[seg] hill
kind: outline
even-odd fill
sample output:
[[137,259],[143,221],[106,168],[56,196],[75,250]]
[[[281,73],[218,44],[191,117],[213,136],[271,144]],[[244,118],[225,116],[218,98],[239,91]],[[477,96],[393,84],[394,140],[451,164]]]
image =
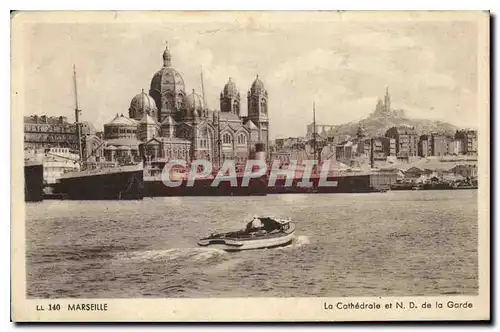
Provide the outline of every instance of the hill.
[[361,126],[367,136],[384,136],[386,131],[391,127],[404,125],[414,127],[418,134],[422,134],[436,132],[448,135],[453,135],[458,128],[446,122],[423,119],[418,119],[408,118],[403,110],[393,110],[387,111],[382,108],[377,109],[366,118],[361,120],[347,123],[336,126],[329,132],[330,135],[337,136],[348,135],[355,136],[359,127]]

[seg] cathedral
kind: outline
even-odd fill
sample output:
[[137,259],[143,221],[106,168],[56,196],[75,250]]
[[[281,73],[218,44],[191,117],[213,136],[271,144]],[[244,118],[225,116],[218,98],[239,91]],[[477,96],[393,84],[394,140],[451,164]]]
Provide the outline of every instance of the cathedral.
[[143,91],[131,99],[128,116],[118,115],[103,127],[105,144],[103,154],[104,160],[128,162],[144,159],[152,161],[159,160],[182,159],[188,161],[199,159],[205,159],[215,163],[219,163],[230,158],[238,163],[244,163],[251,155],[256,143],[264,143],[267,152],[269,136],[268,94],[263,83],[257,75],[247,94],[247,115],[241,115],[241,96],[235,83],[230,77],[220,93],[220,110],[211,110],[206,107],[204,96],[194,90],[188,91],[182,76],[172,65],[172,56],[167,45],[163,54],[163,65],[152,77],[148,93]]

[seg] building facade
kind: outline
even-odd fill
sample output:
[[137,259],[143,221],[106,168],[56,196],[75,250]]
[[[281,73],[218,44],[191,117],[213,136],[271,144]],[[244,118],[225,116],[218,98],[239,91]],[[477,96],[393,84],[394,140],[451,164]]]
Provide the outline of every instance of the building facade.
[[432,144],[432,140],[430,135],[425,134],[420,136],[418,144],[418,155],[422,157],[432,156],[432,147],[431,149]]
[[461,140],[462,142],[462,154],[471,155],[477,155],[478,149],[477,135],[477,131],[475,130],[461,130],[456,132],[455,137],[456,140]]
[[464,148],[464,141],[460,139],[451,139],[448,143],[448,154],[457,156],[463,154]]
[[432,141],[431,150],[432,156],[443,156],[448,155],[448,145],[449,139],[447,136],[440,134],[433,134],[431,135]]
[[386,137],[395,139],[396,147],[396,156],[399,158],[404,158],[413,157],[418,155],[418,135],[413,127],[403,126],[393,127],[387,130]]
[[317,134],[321,134],[325,137],[329,135],[329,133],[333,131],[335,127],[334,125],[316,124],[316,129],[314,129],[314,123],[311,123],[307,125],[306,130],[306,137],[311,138],[312,138],[313,133],[316,132]]
[[[76,125],[73,123],[69,123],[66,117],[61,116],[55,117],[33,115],[24,117],[24,146],[25,150],[34,150],[48,148],[66,148],[78,151],[78,146],[76,132]],[[92,135],[96,133],[95,127],[86,121],[81,124],[81,131],[82,137],[86,135]]]

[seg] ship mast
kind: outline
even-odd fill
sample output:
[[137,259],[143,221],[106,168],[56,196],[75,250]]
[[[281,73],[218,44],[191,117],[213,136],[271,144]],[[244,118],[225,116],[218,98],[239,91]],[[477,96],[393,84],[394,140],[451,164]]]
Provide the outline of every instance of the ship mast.
[[81,110],[79,110],[78,99],[77,85],[76,72],[76,68],[74,64],[73,66],[73,72],[74,90],[75,112],[75,120],[76,130],[78,149],[80,161],[80,162],[83,160],[82,157],[81,134],[81,124],[79,120],[79,116],[81,112]]
[[370,168],[373,169],[374,167],[374,140],[373,136],[370,140]]
[[[314,162],[316,163],[317,158],[316,155],[317,154],[316,149],[316,127],[315,106],[315,102],[313,102],[313,139],[312,144],[313,144]],[[314,167],[316,170],[316,165]]]
[[[220,169],[221,163],[221,147],[220,126],[220,119],[219,115],[218,114],[217,117],[216,130],[217,128],[217,145],[216,147],[217,163]],[[204,85],[203,68],[201,68],[200,73],[201,84],[203,103],[204,103],[205,109],[209,109],[206,102]],[[214,112],[216,112],[215,109]]]
[[205,107],[206,109],[207,107],[205,96],[204,83],[203,74],[203,70],[201,67],[201,80],[202,96]]
[[[222,145],[221,138],[220,119],[220,112],[217,116],[217,124],[216,122],[217,130],[217,161],[219,169],[221,168],[222,160]],[[215,109],[214,112],[217,112]]]

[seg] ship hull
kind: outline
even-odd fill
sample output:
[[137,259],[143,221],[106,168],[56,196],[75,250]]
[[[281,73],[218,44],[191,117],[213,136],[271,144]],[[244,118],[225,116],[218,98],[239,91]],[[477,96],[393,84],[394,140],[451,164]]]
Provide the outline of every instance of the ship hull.
[[114,172],[99,174],[100,173],[83,176],[78,176],[61,178],[55,188],[54,192],[64,199],[77,200],[138,200],[143,198],[144,191],[143,170],[134,170],[130,171]]
[[25,165],[24,170],[25,199],[25,202],[38,202],[43,200],[43,164],[36,164],[34,165]]
[[232,187],[228,181],[224,181],[216,186],[212,186],[213,179],[197,179],[192,186],[188,186],[185,179],[178,187],[168,187],[160,180],[144,180],[144,192],[145,196],[155,197],[164,196],[251,196],[273,194],[302,194],[306,193],[321,194],[344,193],[365,193],[382,192],[387,190],[389,186],[383,187],[375,185],[373,180],[370,175],[353,175],[349,176],[334,176],[326,177],[331,186],[327,186],[320,182],[320,177],[311,177],[312,186],[306,187],[300,185],[301,179],[299,178],[294,179],[291,186],[286,186],[286,180],[281,178],[276,180],[274,184],[270,186],[268,178],[264,177],[250,180],[249,186],[245,187],[241,186],[241,177],[237,177],[237,186]]
[[294,179],[291,186],[286,186],[286,179],[277,179],[275,185],[268,188],[268,194],[290,194],[295,193],[299,194],[308,193],[321,194],[344,193],[364,193],[381,192],[385,190],[379,188],[375,188],[369,175],[353,175],[351,176],[332,176],[326,177],[326,181],[331,185],[326,185],[320,181],[320,177],[311,177],[310,180],[311,183],[307,188],[300,183],[302,179]]
[[251,179],[248,186],[241,186],[242,177],[236,178],[237,186],[232,187],[229,181],[224,181],[215,186],[212,187],[213,179],[196,179],[193,185],[188,185],[186,180],[184,179],[180,185],[176,187],[170,187],[166,185],[160,180],[144,180],[144,192],[145,196],[153,197],[176,196],[262,196],[267,194],[267,180],[263,178]]

